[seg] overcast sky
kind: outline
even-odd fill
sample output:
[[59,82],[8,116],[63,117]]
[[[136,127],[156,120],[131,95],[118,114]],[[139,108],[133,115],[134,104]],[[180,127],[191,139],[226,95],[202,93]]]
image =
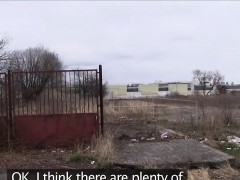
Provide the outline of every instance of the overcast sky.
[[66,1],[45,1],[41,2],[29,1],[0,1],[0,38],[7,35],[11,39],[10,43],[6,48],[10,50],[24,49],[41,45],[57,53],[64,64],[66,68],[97,68],[99,64],[103,65],[104,80],[111,84],[148,83],[159,81],[167,82],[170,81],[192,81],[192,72],[194,69],[209,70],[218,70],[225,76],[225,80],[231,82],[240,83],[240,2],[234,1],[229,2],[225,1],[205,1],[201,2],[179,1],[95,1],[74,1],[70,2]]

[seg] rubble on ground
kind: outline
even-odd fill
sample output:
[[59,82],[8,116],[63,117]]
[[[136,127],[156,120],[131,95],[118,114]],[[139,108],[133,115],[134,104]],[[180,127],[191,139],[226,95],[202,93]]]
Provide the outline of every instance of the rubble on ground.
[[228,142],[233,143],[239,146],[240,146],[240,138],[236,136],[228,136],[227,138]]

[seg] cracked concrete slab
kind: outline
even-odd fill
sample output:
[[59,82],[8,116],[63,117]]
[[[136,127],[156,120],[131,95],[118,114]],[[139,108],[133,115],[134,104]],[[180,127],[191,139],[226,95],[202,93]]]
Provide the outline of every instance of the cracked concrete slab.
[[181,139],[179,140],[175,140],[168,142],[158,142],[136,143],[130,144],[120,151],[115,160],[115,164],[121,166],[131,166],[135,167],[150,166],[156,166],[162,168],[177,168],[182,167],[189,168],[199,166],[218,166],[223,163],[230,162],[234,162],[235,158],[227,154],[220,151],[198,142],[199,141],[188,139]]

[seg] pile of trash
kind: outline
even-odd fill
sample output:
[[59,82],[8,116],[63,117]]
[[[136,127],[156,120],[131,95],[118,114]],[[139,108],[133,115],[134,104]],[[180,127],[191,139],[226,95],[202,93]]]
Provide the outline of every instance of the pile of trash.
[[167,131],[159,132],[159,134],[151,137],[146,138],[144,137],[139,138],[141,139],[137,139],[135,138],[131,139],[131,142],[147,141],[163,141],[177,139],[186,139],[187,137],[181,134],[175,132],[171,130],[165,130]]
[[239,146],[240,148],[240,138],[236,136],[228,136],[227,138],[228,142],[233,143]]

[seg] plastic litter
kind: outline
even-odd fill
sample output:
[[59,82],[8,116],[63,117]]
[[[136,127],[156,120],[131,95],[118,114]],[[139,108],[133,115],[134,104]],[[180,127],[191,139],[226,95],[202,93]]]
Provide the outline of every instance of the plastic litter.
[[96,161],[91,161],[92,166],[95,162]]
[[166,132],[161,135],[161,139],[167,139],[169,135],[169,134],[170,133]]
[[138,142],[138,140],[136,139],[131,139],[131,142]]
[[240,146],[240,138],[236,136],[228,136],[227,138],[228,142],[230,142],[235,144],[239,146]]
[[147,138],[146,140],[151,141],[157,139],[153,137],[149,137],[151,138]]

